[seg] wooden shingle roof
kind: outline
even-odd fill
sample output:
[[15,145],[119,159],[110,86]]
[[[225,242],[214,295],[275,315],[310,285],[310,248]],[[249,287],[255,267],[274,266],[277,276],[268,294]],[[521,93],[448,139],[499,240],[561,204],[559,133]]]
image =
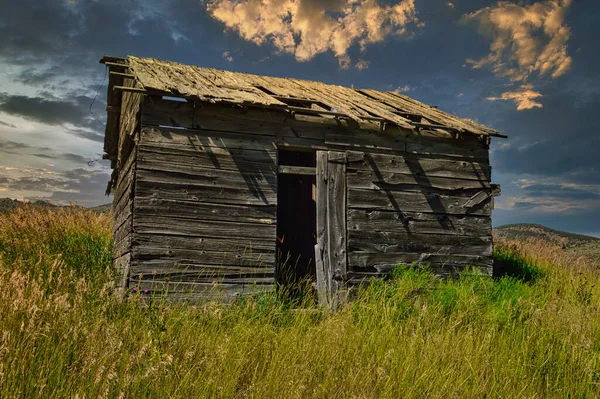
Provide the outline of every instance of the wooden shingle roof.
[[[177,96],[204,102],[219,103],[282,109],[294,112],[319,114],[351,119],[360,122],[376,122],[394,124],[403,128],[412,129],[423,127],[445,129],[449,131],[487,136],[506,137],[495,130],[472,121],[455,116],[401,94],[391,91],[385,92],[368,89],[357,89],[300,79],[272,77],[205,68],[149,58],[127,57],[128,58],[104,57],[99,61],[110,67],[109,94],[108,103],[110,109],[111,101],[117,103],[115,90],[133,91],[164,96]],[[134,78],[136,82],[135,87],[124,87],[117,85],[125,77]]]

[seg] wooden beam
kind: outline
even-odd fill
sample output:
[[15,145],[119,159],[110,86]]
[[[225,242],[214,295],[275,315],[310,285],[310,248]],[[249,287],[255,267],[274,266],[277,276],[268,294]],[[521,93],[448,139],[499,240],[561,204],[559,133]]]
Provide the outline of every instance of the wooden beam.
[[110,74],[111,75],[126,78],[131,79],[135,79],[135,76],[131,74],[128,74],[119,72],[111,71]]
[[446,130],[459,132],[463,133],[464,132],[459,129],[455,128],[446,126],[444,125],[430,124],[414,122],[411,122],[412,125],[416,127],[420,127],[436,129],[442,129]]
[[323,111],[305,108],[292,106],[288,106],[283,109],[286,109],[293,112],[314,115],[325,115],[334,116],[342,118],[349,118],[351,117],[343,113],[328,111]]
[[314,176],[316,173],[316,168],[314,167],[289,166],[285,165],[280,165],[278,169],[279,174],[284,174],[305,175],[309,175]]
[[278,96],[273,95],[272,97],[278,100],[285,102],[285,101],[289,101],[301,103],[311,104],[320,102],[319,100],[315,100],[303,98],[294,97]]
[[121,109],[120,107],[114,106],[107,106],[106,109],[107,112],[120,113]]
[[104,64],[107,62],[125,62],[126,60],[126,59],[121,57],[107,56],[103,56],[100,60],[99,62],[103,64]]
[[121,86],[115,86],[114,85],[113,90],[119,90],[125,92],[130,92],[146,94],[148,92],[144,89],[140,88],[129,87]]
[[105,62],[104,65],[111,67],[116,67],[125,68],[130,67],[128,66],[130,65],[126,64],[111,62]]

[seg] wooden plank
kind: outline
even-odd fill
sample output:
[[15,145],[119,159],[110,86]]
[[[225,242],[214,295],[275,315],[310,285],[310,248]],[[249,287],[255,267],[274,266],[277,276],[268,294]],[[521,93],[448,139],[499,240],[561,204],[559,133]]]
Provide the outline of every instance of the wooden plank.
[[[382,267],[382,273],[373,268],[357,268],[349,271],[348,276],[349,276],[348,283],[349,286],[362,286],[369,283],[371,279],[375,278],[382,279],[386,279],[391,277],[391,271],[394,268],[390,266],[389,268]],[[444,277],[456,277],[460,273],[465,272],[469,266],[463,263],[459,263],[451,261],[437,263],[433,262],[429,262],[425,264],[413,264],[417,267],[427,268],[427,270],[437,276]],[[493,272],[493,266],[481,265],[476,267],[479,273],[492,277]]]
[[132,218],[130,215],[119,227],[115,227],[113,233],[113,241],[114,243],[118,243],[125,239],[127,237],[131,236],[132,226]]
[[406,234],[437,234],[480,237],[491,236],[491,221],[490,217],[472,216],[455,216],[443,214],[436,214],[412,212],[378,211],[364,209],[348,209],[348,229],[350,237],[355,233],[371,232],[379,242],[386,243],[403,240]]
[[493,256],[467,255],[424,253],[391,253],[369,252],[351,252],[348,257],[349,264],[353,270],[361,268],[372,268],[382,273],[391,272],[396,265],[403,264],[421,263],[426,264],[428,263],[439,264],[447,263],[451,265],[462,265],[483,266],[484,268],[491,267],[493,262]]
[[467,120],[443,111],[437,108],[430,107],[414,99],[399,93],[393,92],[388,92],[386,93],[396,98],[396,101],[402,104],[403,106],[409,103],[425,109],[430,113],[439,117],[439,118],[444,120],[444,124],[448,125],[450,121],[457,127],[470,131],[478,133],[490,133],[488,132],[499,133],[495,130],[475,122],[471,120]]
[[274,279],[274,269],[273,265],[262,266],[258,267],[254,266],[224,265],[210,265],[197,262],[180,262],[176,263],[159,260],[152,260],[150,261],[138,261],[130,266],[131,275],[136,279],[150,279],[174,281],[203,282],[217,282],[221,279],[266,278]]
[[134,202],[128,202],[127,204],[123,205],[122,204],[116,213],[113,210],[113,228],[115,229],[122,225],[132,214],[132,203]]
[[347,232],[346,221],[346,154],[332,151],[328,151],[327,184],[327,221],[328,263],[331,282],[330,292],[331,298],[330,307],[335,308],[339,306],[343,303],[345,295],[346,287],[345,281],[347,277],[347,247],[346,236]]
[[132,238],[133,234],[130,234],[126,236],[121,240],[119,242],[113,241],[112,250],[112,255],[113,259],[119,258],[127,253],[131,253],[131,246]]
[[438,142],[427,140],[420,140],[422,141],[408,142],[406,144],[406,151],[410,154],[419,154],[444,155],[459,158],[475,159],[488,161],[489,151],[483,144],[479,147],[463,147],[452,141]]
[[260,187],[253,191],[250,191],[247,186],[235,188],[225,187],[213,187],[200,184],[177,182],[150,181],[138,180],[135,186],[135,196],[150,197],[160,199],[189,201],[211,203],[217,203],[241,205],[277,205],[277,194],[274,190]]
[[348,207],[355,209],[388,210],[400,213],[405,212],[420,212],[444,214],[457,215],[465,215],[465,214],[490,216],[492,206],[492,202],[490,197],[487,201],[482,202],[479,206],[466,209],[464,205],[469,199],[468,197],[454,196],[413,192],[408,192],[385,190],[366,190],[349,188],[348,191]]
[[149,92],[146,89],[133,87],[125,86],[114,86],[111,88],[116,91],[120,91],[124,93],[132,93],[144,95],[145,94]]
[[296,166],[280,165],[278,169],[278,173],[281,174],[307,175],[314,176],[316,173],[316,168],[314,167],[304,167]]
[[267,225],[276,225],[277,208],[274,205],[268,206],[240,206],[228,204],[220,204],[216,203],[210,204],[177,200],[167,200],[150,197],[136,197],[135,202],[135,211],[137,215],[144,216],[154,216],[177,217],[185,216],[187,219],[237,222],[262,224]]
[[216,151],[211,148],[234,149],[241,149],[263,151],[272,151],[277,150],[275,136],[267,136],[259,134],[251,134],[249,133],[239,134],[213,130],[189,129],[184,130],[165,127],[142,127],[141,138],[141,143],[157,143],[175,148],[190,147],[189,149],[196,150],[203,149],[206,151]]
[[128,253],[118,258],[114,259],[113,264],[115,276],[114,278],[115,284],[114,289],[116,297],[122,297],[126,290],[128,285],[130,263],[131,261],[131,255],[132,254]]
[[150,184],[159,183],[175,185],[183,185],[193,187],[205,186],[219,188],[244,189],[256,196],[271,197],[276,194],[277,184],[277,180],[276,175],[251,171],[247,172],[241,172],[237,170],[224,170],[212,168],[199,168],[183,170],[171,164],[156,163],[151,165],[148,163],[139,163],[136,175],[136,184]]
[[329,291],[331,283],[330,277],[328,272],[329,268],[329,257],[328,253],[329,247],[327,229],[327,204],[328,192],[327,188],[328,168],[328,156],[327,151],[317,151],[316,156],[316,231],[315,259],[316,271],[317,292],[320,306],[329,306],[330,301],[329,296]]
[[140,123],[144,126],[173,126],[189,128],[193,128],[194,112],[194,106],[193,102],[187,102],[168,100],[153,96],[145,99],[142,105],[140,116]]
[[175,149],[165,146],[143,144],[139,146],[138,161],[138,165],[154,165],[158,164],[169,165],[177,167],[181,170],[194,170],[199,167],[214,168],[237,171],[242,170],[258,172],[268,175],[275,175],[277,171],[275,159],[276,153],[265,153],[258,151],[230,150],[226,153],[200,150],[195,151],[183,149]]
[[401,173],[419,176],[442,177],[473,180],[490,181],[491,177],[491,169],[488,163],[473,161],[468,161],[441,159],[432,159],[409,155],[401,155],[374,153],[369,153],[350,151],[348,154],[349,161],[348,170],[370,170],[376,172],[384,172]]
[[243,283],[228,283],[225,281],[221,283],[200,283],[172,282],[156,280],[138,280],[130,282],[130,289],[134,288],[144,296],[161,296],[168,293],[168,300],[184,300],[188,302],[196,300],[207,301],[230,301],[244,296],[251,295],[263,292],[269,292],[273,290],[274,286],[268,283],[257,283],[253,284]]
[[236,253],[251,255],[254,254],[258,255],[275,251],[275,241],[270,240],[266,241],[259,241],[250,239],[238,238],[235,240],[223,238],[205,237],[196,237],[169,235],[149,234],[136,232],[133,241],[134,246],[146,246],[154,248],[173,249],[188,249],[196,251],[202,251]]
[[424,140],[420,142],[407,142],[406,147],[406,153],[417,154],[444,155],[452,157],[461,158],[483,160],[488,160],[489,150],[483,146],[479,148],[473,147],[462,147],[451,141],[445,142],[429,142]]
[[163,244],[159,247],[137,244],[132,247],[132,253],[136,261],[153,260],[157,260],[177,262],[197,262],[203,264],[221,265],[222,264],[248,266],[275,265],[275,253],[268,251],[258,252],[258,250],[246,251],[242,252],[233,250],[229,251],[210,251],[201,249],[197,249],[185,248],[187,249],[168,247],[167,249]]
[[136,233],[158,234],[166,235],[187,236],[201,238],[211,237],[218,238],[230,238],[242,239],[252,242],[275,242],[276,232],[275,226],[269,225],[250,223],[240,223],[208,220],[198,223],[198,220],[194,219],[157,216],[150,216],[134,214],[134,224]]
[[387,232],[373,231],[360,231],[350,230],[348,236],[348,252],[378,252],[385,253],[389,252],[426,253],[472,255],[478,255],[491,256],[493,248],[491,236],[475,237],[439,234],[410,234],[399,232],[385,231]]
[[[361,171],[348,171],[348,187],[353,189],[376,190],[409,191],[414,191],[426,193],[435,193],[451,195],[458,195],[471,196],[484,190],[491,192],[489,182],[485,181],[458,179],[441,177],[433,177],[395,173],[363,170]],[[484,199],[476,204],[480,204]]]

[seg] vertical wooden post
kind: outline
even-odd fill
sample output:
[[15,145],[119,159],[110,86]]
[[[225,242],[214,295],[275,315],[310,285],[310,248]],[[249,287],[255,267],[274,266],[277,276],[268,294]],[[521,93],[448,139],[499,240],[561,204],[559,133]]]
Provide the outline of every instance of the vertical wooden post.
[[316,174],[316,228],[317,242],[315,246],[315,257],[318,299],[321,306],[328,306],[329,303],[328,296],[329,279],[327,274],[328,254],[327,255],[328,248],[327,241],[328,237],[327,230],[327,196],[328,156],[327,151],[317,151],[316,162],[317,169]]
[[315,248],[315,254],[317,270],[317,287],[320,304],[328,306],[331,310],[335,310],[345,299],[347,275],[347,259],[346,196],[346,153],[330,151],[318,151],[317,156],[317,242]]

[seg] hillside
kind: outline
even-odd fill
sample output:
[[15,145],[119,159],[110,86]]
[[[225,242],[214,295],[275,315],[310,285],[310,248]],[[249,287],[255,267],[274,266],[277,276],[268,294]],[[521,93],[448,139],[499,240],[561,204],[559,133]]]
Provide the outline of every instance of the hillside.
[[[68,205],[64,206],[53,204],[49,201],[37,200],[32,202],[28,202],[20,201],[15,199],[7,198],[0,198],[0,212],[11,211],[24,204],[33,205],[42,208],[48,209],[57,210],[70,207],[85,209],[84,207],[77,205]],[[93,207],[87,208],[88,209],[96,213],[107,213],[111,212],[112,204],[108,203],[110,204],[106,204]]]
[[564,250],[577,256],[585,256],[600,267],[600,238],[556,230],[537,224],[523,224],[513,224],[505,225],[495,228],[494,232],[496,236],[504,240],[511,241],[520,241],[530,239],[537,239],[560,245]]

